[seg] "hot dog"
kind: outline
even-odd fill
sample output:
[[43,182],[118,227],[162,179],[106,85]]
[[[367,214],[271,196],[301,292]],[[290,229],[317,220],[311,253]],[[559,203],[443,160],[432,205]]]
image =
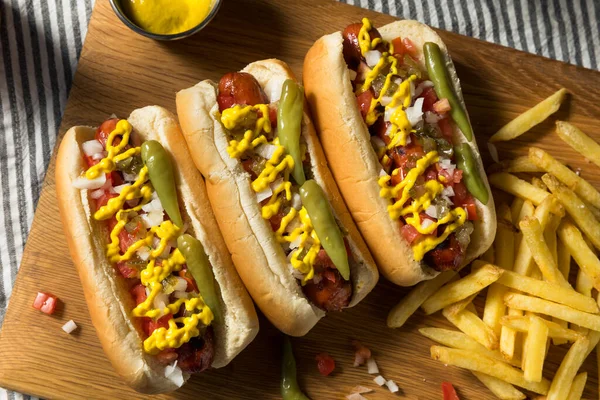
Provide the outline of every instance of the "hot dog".
[[374,287],[378,278],[377,269],[344,204],[329,171],[308,115],[304,111],[305,102],[302,89],[297,83],[287,65],[277,59],[253,62],[242,71],[223,75],[218,84],[207,80],[179,92],[176,100],[179,119],[194,162],[206,179],[209,198],[238,272],[255,302],[274,325],[286,334],[297,336],[306,334],[327,311],[338,311],[355,305]]
[[494,204],[465,106],[454,66],[440,37],[431,28],[415,21],[398,21],[377,30],[366,17],[362,22],[349,25],[343,31],[324,36],[315,42],[304,60],[303,79],[311,109],[329,165],[348,206],[383,275],[396,284],[406,286],[431,278],[441,271],[449,269],[456,270],[481,254],[492,244],[496,227]]
[[94,326],[106,354],[117,371],[132,388],[145,393],[161,393],[177,389],[194,373],[225,366],[252,341],[258,331],[258,321],[252,302],[236,272],[209,205],[202,177],[194,167],[175,116],[160,107],[152,106],[136,110],[126,119],[110,118],[95,129],[82,126],[73,127],[64,136],[57,155],[56,180],[59,209],[72,258],[78,270]]

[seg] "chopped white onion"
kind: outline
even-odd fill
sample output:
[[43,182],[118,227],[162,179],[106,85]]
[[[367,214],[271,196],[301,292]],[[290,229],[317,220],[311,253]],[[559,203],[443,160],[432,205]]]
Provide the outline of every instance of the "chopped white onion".
[[351,394],[346,396],[346,399],[349,400],[367,400],[367,398],[363,396],[359,393],[353,393]]
[[383,376],[379,375],[377,377],[372,380],[377,384],[377,385],[382,386],[385,384],[386,384],[386,380]]
[[280,100],[283,84],[286,78],[282,76],[281,77],[277,77],[269,79],[264,87],[265,93],[268,97],[270,102],[275,102]]
[[380,52],[376,50],[372,50],[368,51],[364,54],[367,65],[372,68],[378,63],[381,58],[381,52]]
[[384,115],[384,119],[387,123],[388,122],[390,121],[393,114],[396,110],[399,107],[395,107],[391,108],[386,108]]
[[106,174],[100,174],[97,178],[93,179],[89,179],[84,176],[80,176],[73,180],[72,183],[73,187],[80,189],[98,189],[102,187],[106,184],[107,180],[106,178]]
[[454,170],[455,170],[456,166],[457,165],[453,164],[451,160],[446,158],[444,158],[439,161],[439,163],[440,167],[445,170],[448,171],[449,174],[453,174]]
[[[290,266],[288,267],[292,269],[292,274],[294,278],[299,280],[303,280],[305,276],[303,273],[296,269],[290,264],[287,264]],[[290,252],[290,256],[292,253],[294,252]]]
[[433,112],[429,111],[428,111],[424,113],[425,117],[425,122],[427,122],[429,124],[434,124],[438,122],[441,118],[440,116]]
[[426,229],[433,224],[433,221],[429,219],[425,219],[421,224],[421,228],[424,229]]
[[302,237],[300,234],[294,241],[290,242],[289,247],[293,250],[297,249],[300,245],[302,241]]
[[103,152],[96,153],[92,155],[92,159],[95,160],[100,160],[107,156],[108,153],[105,151],[101,151]]
[[260,145],[255,148],[255,151],[259,156],[268,160],[272,158],[273,155],[277,149],[277,146],[270,144],[266,143]]
[[396,383],[392,380],[388,380],[385,384],[387,386],[391,393],[395,393],[399,391],[399,388]]
[[124,172],[123,175],[125,183],[126,182],[132,182],[136,181],[137,177],[136,174],[129,174]]
[[381,105],[386,106],[391,103],[392,99],[392,97],[390,96],[383,96],[381,99]]
[[169,304],[169,295],[166,294],[161,292],[154,299],[153,305],[155,309],[157,309],[160,311],[161,315],[164,314],[167,304]]
[[84,153],[88,156],[92,156],[95,154],[100,153],[104,151],[104,149],[102,145],[98,140],[94,139],[82,143],[82,148]]
[[267,199],[273,195],[273,193],[271,189],[271,187],[267,187],[266,189],[260,192],[257,192],[256,195],[257,202],[260,203],[266,199]]
[[144,223],[145,228],[149,229],[149,228],[160,225],[163,221],[163,211],[153,210],[146,214],[142,214],[141,217]]
[[422,110],[424,99],[422,98],[418,98],[415,102],[413,106],[406,109],[406,114],[407,118],[411,125],[411,126],[415,126],[416,124],[422,120],[423,111]]
[[167,243],[164,250],[163,251],[159,256],[159,257],[164,259],[168,258],[171,252],[172,246],[168,243]]
[[187,282],[184,278],[180,277],[175,277],[177,281],[177,282],[173,287],[174,291],[185,291],[187,288]]
[[176,360],[173,365],[168,365],[170,366],[165,367],[165,377],[174,383],[177,387],[181,387],[185,382],[185,381],[182,370],[178,367],[176,366],[177,364],[177,360]]
[[452,186],[448,186],[444,188],[441,195],[451,197],[455,195],[455,194],[454,190]]
[[148,213],[152,212],[153,211],[161,211],[161,213],[164,209],[160,201],[161,200],[157,198],[152,200],[146,204],[142,206],[142,210]]
[[381,169],[379,173],[379,176],[380,178],[384,176],[388,176],[389,174],[383,169]]
[[432,87],[434,86],[432,81],[427,80],[422,82],[415,88],[415,91],[414,96],[420,96],[427,87]]
[[500,162],[497,148],[493,143],[488,142],[488,149],[492,159],[495,163],[499,163]]
[[65,332],[69,334],[73,332],[73,331],[77,329],[77,326],[73,320],[70,320],[62,326],[62,328]]
[[352,389],[351,393],[357,393],[361,394],[373,392],[375,390],[361,385],[357,385]]
[[416,90],[415,86],[414,81],[411,80],[409,83],[410,93],[411,98],[414,99],[416,96]]
[[146,261],[150,256],[151,251],[150,250],[147,246],[141,246],[136,252],[142,261]]
[[376,361],[372,357],[367,360],[367,365],[368,373],[371,374],[379,374],[379,370]]
[[434,205],[430,205],[425,211],[426,214],[431,217],[437,219],[438,217],[438,210],[436,206]]
[[292,195],[292,199],[291,204],[293,208],[299,211],[300,210],[302,206],[302,202],[301,197],[299,193],[294,192]]
[[357,72],[351,69],[348,69],[349,77],[350,75],[350,80],[354,81],[356,79],[357,73]]
[[186,298],[188,298],[188,292],[184,291],[181,291],[177,290],[173,292],[173,296],[177,299]]
[[95,190],[90,193],[90,197],[93,199],[98,199],[104,195],[104,190],[102,189],[98,189],[96,190]]
[[121,184],[123,185],[119,185],[112,188],[116,191],[115,192],[120,194],[125,187],[129,186],[131,185],[125,184]]
[[273,192],[275,192],[284,182],[283,178],[280,177],[270,184],[270,187]]
[[376,136],[371,136],[371,138],[370,139],[373,146],[376,150],[378,150],[384,147],[385,147],[385,143],[380,137]]

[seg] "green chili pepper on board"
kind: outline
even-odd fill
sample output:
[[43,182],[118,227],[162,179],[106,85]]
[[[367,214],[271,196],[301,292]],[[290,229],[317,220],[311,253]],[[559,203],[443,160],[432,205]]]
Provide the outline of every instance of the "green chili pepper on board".
[[188,234],[183,234],[177,238],[177,247],[186,260],[186,264],[188,269],[195,281],[199,291],[204,301],[211,310],[216,320],[219,320],[221,316],[218,296],[216,292],[214,275],[208,258],[200,241]]
[[463,143],[454,147],[454,151],[458,168],[463,171],[463,180],[467,188],[472,195],[484,204],[487,204],[489,197],[489,193],[481,177],[471,149],[468,143]]
[[308,180],[300,187],[300,193],[303,205],[306,209],[319,239],[323,247],[344,279],[349,281],[350,275],[350,271],[347,252],[342,234],[332,212],[331,207],[321,187],[313,180]]
[[151,140],[143,143],[141,147],[141,156],[144,163],[147,167],[150,180],[158,196],[162,205],[172,222],[178,227],[182,227],[183,223],[179,208],[179,204],[175,184],[175,179],[173,169],[169,155],[158,141]]
[[302,156],[300,148],[301,122],[303,117],[304,89],[291,79],[287,79],[283,84],[277,115],[278,135],[280,143],[294,160],[294,168],[292,172],[292,176],[298,185],[303,185],[306,180],[302,163]]
[[282,366],[281,383],[281,393],[283,400],[310,400],[300,389],[297,382],[296,365],[292,349],[292,346],[289,337],[285,336],[283,344]]
[[452,118],[467,139],[471,141],[473,137],[472,129],[467,115],[456,95],[449,77],[447,69],[445,64],[445,60],[439,47],[436,43],[426,42],[423,47],[424,55],[428,73],[430,79],[433,83],[435,92],[440,99],[444,98],[448,99],[451,107],[450,114]]

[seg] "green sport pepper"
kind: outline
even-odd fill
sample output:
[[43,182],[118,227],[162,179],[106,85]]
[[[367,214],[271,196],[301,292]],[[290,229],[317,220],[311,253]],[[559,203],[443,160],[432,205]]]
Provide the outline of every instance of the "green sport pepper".
[[298,185],[303,185],[306,179],[303,168],[300,146],[301,122],[303,117],[304,89],[291,79],[287,79],[283,84],[277,115],[278,135],[280,143],[294,160],[294,168],[292,172],[292,176]]
[[334,217],[329,203],[321,187],[313,180],[308,180],[300,187],[300,193],[303,205],[306,209],[319,239],[323,247],[344,279],[349,281],[350,275],[350,271],[347,252],[341,231]]
[[489,193],[479,173],[478,168],[474,160],[471,148],[468,143],[463,143],[454,147],[454,151],[458,168],[463,171],[463,179],[466,186],[470,193],[484,204],[487,204],[489,197]]
[[435,91],[439,99],[447,98],[451,107],[450,114],[452,118],[467,139],[471,142],[473,135],[472,129],[467,115],[456,95],[452,86],[445,63],[444,58],[439,47],[436,43],[426,42],[423,47],[424,54],[429,78],[433,82]]
[[296,369],[296,364],[293,353],[291,343],[289,337],[285,336],[283,344],[282,364],[281,385],[281,393],[283,400],[310,400],[300,389],[297,382]]
[[194,279],[201,295],[205,302],[211,310],[216,320],[219,320],[221,316],[218,296],[215,289],[215,282],[213,272],[208,258],[200,241],[188,234],[183,234],[177,238],[177,247],[186,260],[187,267]]
[[141,156],[144,163],[147,167],[150,180],[159,198],[161,203],[172,222],[178,227],[182,227],[183,223],[179,208],[173,169],[169,155],[160,143],[154,140],[150,140],[144,142],[141,146]]

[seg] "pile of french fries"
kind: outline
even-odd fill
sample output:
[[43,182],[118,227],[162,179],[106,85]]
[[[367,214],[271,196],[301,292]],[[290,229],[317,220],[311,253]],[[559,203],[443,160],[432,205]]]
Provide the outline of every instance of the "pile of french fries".
[[[497,209],[498,228],[494,244],[480,259],[473,262],[469,274],[461,278],[457,271],[447,271],[428,281],[421,282],[391,310],[387,322],[389,327],[399,328],[420,306],[427,316],[441,310],[444,317],[459,330],[423,327],[419,333],[441,344],[431,346],[431,357],[445,364],[468,369],[499,399],[525,399],[526,395],[516,387],[541,395],[539,399],[556,400],[581,399],[588,373],[579,369],[595,348],[600,368],[600,295],[600,261],[596,253],[600,246],[600,192],[576,173],[541,148],[530,147],[526,156],[504,161],[493,166],[489,181],[492,186],[514,196],[511,204],[498,204]],[[556,111],[565,97],[566,91],[562,89],[505,126],[491,138],[490,142],[509,140],[521,135]],[[593,163],[600,166],[600,146],[576,127],[566,122],[557,121],[557,132],[559,137]],[[570,347],[551,381],[543,377],[544,360],[551,345]],[[486,296],[483,312],[479,313],[471,301],[480,294]],[[531,179],[522,179],[514,173],[542,174]],[[569,275],[576,276],[574,287],[569,283]],[[572,258],[579,269],[571,272]]]

